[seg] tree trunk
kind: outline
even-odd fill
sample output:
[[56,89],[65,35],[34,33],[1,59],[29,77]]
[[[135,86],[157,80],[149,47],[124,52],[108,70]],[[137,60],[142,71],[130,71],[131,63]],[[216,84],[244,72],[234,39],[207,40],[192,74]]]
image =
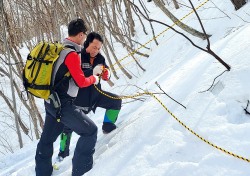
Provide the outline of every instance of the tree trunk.
[[196,30],[191,27],[188,26],[180,21],[166,8],[165,7],[163,3],[159,0],[153,0],[156,5],[173,21],[176,25],[185,31],[189,33],[194,36],[195,36],[204,40],[206,39],[206,35]]
[[66,0],[68,1],[69,9],[70,7],[71,20],[75,19],[76,17],[77,19],[77,13],[76,12],[75,5],[72,0]]
[[[15,124],[17,132],[18,139],[20,148],[23,148],[23,142],[19,124],[17,111],[16,107],[16,103],[15,92],[13,84],[13,77],[11,65],[9,64],[10,79],[11,87],[12,96],[13,102],[13,107],[15,119]],[[10,51],[8,47],[8,42],[6,34],[6,27],[5,18],[6,20],[4,13],[4,7],[3,0],[0,0],[0,4],[2,20],[3,34],[5,35],[3,36],[5,43],[5,51],[7,52],[8,56],[8,63],[10,63]]]
[[235,8],[235,10],[237,10],[241,8],[242,6],[246,4],[246,0],[231,0],[231,1],[233,4]]
[[177,0],[173,0],[174,5],[176,9],[179,9],[179,6]]
[[[19,88],[16,82],[14,82],[14,85],[16,90],[19,97],[19,98],[28,111],[31,118],[35,134],[37,140],[38,139],[40,138],[40,133],[38,127],[37,120],[41,116],[37,109],[36,105],[34,101],[34,98],[30,98],[28,99],[29,101],[25,101],[22,96],[22,93]],[[40,119],[39,121],[40,123],[40,127],[43,128],[43,123],[44,125],[43,119],[41,124]],[[27,103],[29,102],[29,104]]]
[[107,40],[106,44],[107,44],[109,49],[114,57],[115,60],[117,64],[123,73],[130,79],[132,79],[132,77],[123,67],[118,60],[110,44],[105,37],[106,42]]
[[[25,134],[28,135],[29,130],[26,125],[25,125],[21,119],[20,115],[18,114],[16,114],[16,118],[14,119],[17,119],[18,123]],[[14,107],[13,106],[9,100],[9,99],[0,89],[0,95],[4,100],[7,105],[12,112],[15,113]]]
[[[156,38],[153,26],[151,22],[150,23],[149,21],[152,32],[154,40],[157,46],[158,45],[159,45],[156,39]],[[149,17],[148,12],[147,14],[146,8],[142,1],[140,0],[139,1],[139,2],[142,8],[143,8],[143,12],[144,11],[146,16]],[[133,10],[136,12],[135,9]],[[138,15],[138,17],[140,16],[136,13]]]
[[60,26],[58,20],[59,20],[58,17],[58,11],[56,10],[55,9],[58,9],[57,4],[58,4],[57,0],[53,0],[52,3],[52,8],[55,8],[53,9],[51,9],[51,14],[54,14],[50,16],[53,18],[51,19],[52,23],[52,28],[54,32],[53,33],[54,37],[54,41],[56,41],[60,42],[61,40],[60,30]]
[[115,70],[111,61],[107,47],[104,42],[103,50],[104,48],[104,52],[108,61],[110,67],[110,71],[111,70],[113,74],[116,79],[120,79],[119,78],[117,75],[116,70]]
[[125,10],[127,18],[127,23],[129,26],[129,31],[128,29],[129,34],[131,34],[133,38],[135,36],[135,32],[136,32],[134,28],[135,28],[135,24],[133,19],[132,14],[130,3],[127,2],[127,0],[124,0],[124,3],[126,10]]
[[37,13],[33,16],[34,20],[33,24],[34,23],[36,23],[35,27],[36,31],[35,29],[36,34],[35,34],[37,38],[38,42],[44,40],[44,37],[41,27],[38,26],[41,26],[40,21],[42,20],[41,15],[40,5],[38,4],[40,4],[40,0],[39,0],[35,2],[36,4],[36,11]]
[[40,127],[43,128],[44,124],[44,122],[42,118],[40,113],[39,112],[35,103],[34,97],[30,97],[29,99],[30,107],[31,105],[31,110],[30,115],[33,117],[31,117],[33,122],[35,134],[36,134],[36,139],[39,139],[40,138],[40,134],[37,124],[37,119],[38,119]]

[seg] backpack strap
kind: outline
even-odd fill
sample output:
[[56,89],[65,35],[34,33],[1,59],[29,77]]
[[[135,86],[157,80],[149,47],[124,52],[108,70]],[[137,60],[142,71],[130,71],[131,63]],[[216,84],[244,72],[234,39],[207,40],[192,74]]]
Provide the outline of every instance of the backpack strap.
[[82,51],[76,51],[75,47],[72,45],[66,45],[63,47],[68,48],[73,50],[78,54],[82,53],[80,52]]
[[[55,108],[56,108],[56,118],[57,122],[60,122],[61,120],[61,103],[57,93],[56,90],[65,80],[70,80],[71,76],[68,70],[67,74],[66,72],[64,76],[56,85],[54,85],[51,91],[50,99],[51,99],[53,103]],[[67,45],[63,47],[74,50],[76,53],[76,50],[74,46],[70,45]],[[82,52],[77,52],[77,54],[81,53]],[[71,53],[70,51],[68,54]]]
[[40,71],[42,63],[44,60],[44,59],[50,48],[50,47],[48,44],[43,55],[41,56],[40,56],[43,49],[45,45],[44,43],[40,51],[39,52],[38,57],[34,59],[37,59],[33,61],[33,62],[29,67],[29,68],[33,67],[32,70],[31,74],[33,75],[34,71],[34,68],[35,62],[39,61],[39,64],[35,77],[32,82],[31,85],[35,85],[34,84],[38,76],[38,74]]
[[61,102],[59,97],[57,93],[57,91],[56,93],[53,89],[51,92],[51,96],[50,94],[49,98],[53,104],[55,109],[56,109],[56,118],[57,122],[60,122],[61,118]]
[[[70,79],[71,75],[70,75],[69,71],[65,73],[63,78],[56,84],[53,86],[53,88],[55,91],[57,87],[58,88],[62,83],[64,81],[68,79]],[[63,47],[74,50],[76,53],[76,50],[74,46],[72,45],[66,45]],[[82,52],[77,52],[77,54],[81,53]],[[66,58],[68,54],[72,52],[69,52],[66,56]]]

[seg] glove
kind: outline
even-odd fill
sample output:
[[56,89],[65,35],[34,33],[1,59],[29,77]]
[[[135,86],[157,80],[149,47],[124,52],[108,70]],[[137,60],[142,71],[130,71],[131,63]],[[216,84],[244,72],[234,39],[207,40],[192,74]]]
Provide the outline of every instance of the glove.
[[96,80],[93,84],[97,85],[99,83],[100,77],[99,76],[93,75],[94,76]]
[[110,71],[106,68],[104,68],[104,70],[102,74],[102,79],[106,81],[110,78]]
[[99,64],[100,65],[95,66],[93,70],[93,75],[94,75],[98,76],[102,74],[103,69],[103,65]]

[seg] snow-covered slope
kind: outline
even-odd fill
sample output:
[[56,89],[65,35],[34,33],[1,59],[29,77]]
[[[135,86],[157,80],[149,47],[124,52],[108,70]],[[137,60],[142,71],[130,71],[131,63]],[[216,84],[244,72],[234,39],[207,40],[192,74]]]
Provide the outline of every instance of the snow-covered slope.
[[[235,11],[230,1],[213,0],[215,4],[230,17],[227,17],[210,2],[206,3],[199,12],[207,32],[213,35],[211,39],[211,48],[227,63],[231,66],[231,70],[216,79],[216,85],[212,90],[203,92],[210,87],[215,77],[227,70],[210,55],[195,48],[184,38],[170,31],[166,32],[159,40],[161,45],[152,47],[149,59],[141,58],[140,62],[147,71],[140,74],[139,78],[134,78],[131,82],[142,88],[151,92],[161,92],[155,84],[155,80],[159,83],[165,92],[188,108],[185,109],[164,95],[155,94],[162,102],[176,117],[199,135],[214,144],[237,155],[250,159],[250,116],[245,114],[244,110],[250,97],[250,25],[235,15],[241,16],[245,21],[250,21],[250,3],[246,4],[241,10]],[[153,98],[149,96],[144,96],[145,100],[128,103],[124,104],[117,123],[119,129],[106,136],[99,132],[95,156],[95,164],[93,168],[86,176],[181,176],[219,176],[223,175],[232,176],[243,176],[250,175],[250,163],[244,160],[225,153],[204,142],[182,126]],[[35,176],[34,170],[35,164],[34,159],[36,142],[12,154],[0,159],[0,176]],[[72,155],[78,136],[74,134],[71,146],[71,155],[63,161],[58,171],[54,171],[53,175],[66,176],[71,175],[71,163]],[[90,115],[100,128],[104,111],[100,109],[96,113]],[[198,27],[198,23],[194,14],[185,19],[188,24]],[[122,76],[116,83],[115,92],[120,93],[119,85],[125,85]],[[128,95],[135,94],[133,86],[121,92]],[[207,45],[206,41],[192,38],[197,44],[203,47]],[[176,14],[179,18],[190,11],[178,10]],[[165,29],[162,25],[156,28],[159,32]],[[133,63],[126,66],[136,73],[136,69],[131,68]],[[59,142],[55,143],[55,159]],[[107,85],[106,90],[112,91]],[[142,36],[141,40],[146,40]]]

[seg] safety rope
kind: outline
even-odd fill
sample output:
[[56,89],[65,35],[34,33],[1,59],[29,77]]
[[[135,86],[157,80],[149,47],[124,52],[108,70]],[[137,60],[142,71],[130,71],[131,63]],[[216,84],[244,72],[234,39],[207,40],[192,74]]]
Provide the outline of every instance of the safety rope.
[[156,97],[153,93],[149,92],[139,93],[135,95],[131,96],[127,96],[115,97],[109,95],[105,93],[99,89],[94,85],[94,86],[98,92],[112,99],[122,99],[133,98],[144,95],[149,95],[151,96],[161,104],[161,105],[174,119],[186,129],[200,139],[204,142],[213,147],[225,153],[237,158],[245,161],[250,162],[250,159],[248,159],[239,155],[235,154],[234,153],[220,147],[214,144],[201,136],[194,131],[186,125],[180,120],[164,105],[159,98]]
[[[149,92],[139,93],[134,95],[124,96],[114,97],[107,94],[102,91],[95,86],[97,85],[94,85],[94,86],[98,92],[112,99],[124,99],[133,98],[145,95],[149,95],[159,102],[164,109],[181,125],[186,129],[197,137],[204,142],[213,147],[225,153],[242,160],[245,161],[250,162],[250,159],[248,159],[239,155],[233,153],[214,144],[201,136],[194,131],[186,125],[173,114],[160,100],[160,99],[156,97],[153,93]],[[153,38],[137,49],[130,53],[126,56],[119,60],[118,62],[120,62],[125,59],[134,54],[139,50],[144,47],[158,37],[171,28],[169,28],[169,27],[163,31]],[[208,2],[210,0],[206,0],[206,1],[202,3],[197,7],[195,8],[196,10],[198,9]],[[186,15],[182,18],[179,20],[181,21],[190,15],[195,11],[193,9],[191,12]],[[179,22],[177,22],[173,24],[172,27],[178,23]],[[113,65],[113,66],[117,64],[117,62]]]
[[[119,60],[115,63],[112,65],[115,66],[119,61],[119,63],[130,56],[134,55],[135,53],[141,49],[146,47],[147,43],[148,44],[157,38],[170,29],[169,27],[167,28],[151,39],[147,42],[136,49],[127,55],[123,57],[123,58]],[[179,23],[179,21],[182,21],[183,20],[193,13],[194,13],[194,10],[192,10],[178,21],[177,21],[173,24],[170,26],[172,27]],[[197,10],[208,2],[210,0],[205,0],[205,1],[195,8],[195,10]]]
[[152,97],[156,99],[167,112],[177,121],[186,129],[193,134],[206,143],[215,148],[223,152],[239,159],[241,159],[245,161],[250,162],[250,159],[248,159],[239,155],[235,154],[234,153],[224,149],[223,148],[216,145],[202,137],[186,125],[181,121],[169,110],[168,109],[154,94],[150,93],[149,93]]
[[[138,60],[144,56],[140,56],[140,57],[135,58],[128,62],[121,65],[124,67],[130,64],[136,60],[136,61],[140,61]],[[176,35],[176,33],[174,34],[166,40],[163,42],[161,42],[161,45],[163,45],[167,43],[170,39]],[[115,71],[122,69],[120,67],[112,69],[113,71],[117,70]],[[149,54],[151,52],[145,52],[147,53],[143,53],[145,54]],[[150,50],[158,48],[156,47],[154,48],[153,48]]]

